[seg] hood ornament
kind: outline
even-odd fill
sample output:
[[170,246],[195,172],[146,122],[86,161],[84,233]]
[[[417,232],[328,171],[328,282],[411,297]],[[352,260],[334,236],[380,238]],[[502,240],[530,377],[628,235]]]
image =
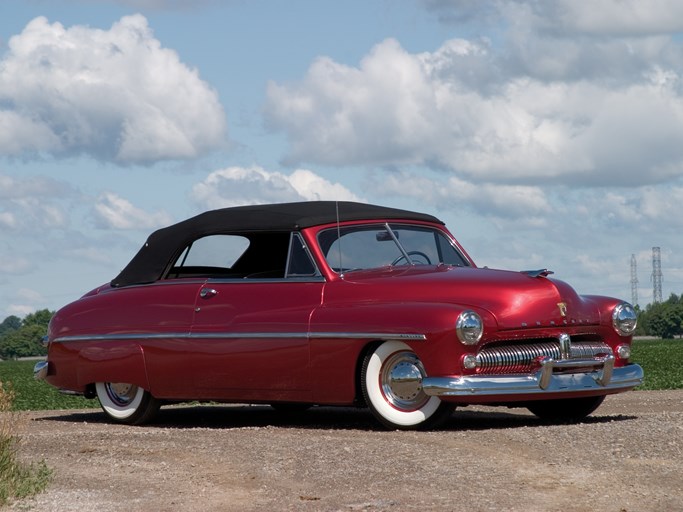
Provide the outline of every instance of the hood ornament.
[[531,277],[546,277],[550,275],[554,274],[554,272],[547,269],[540,269],[536,270],[524,270],[520,272]]
[[559,302],[561,303],[557,303],[557,308],[558,306],[559,312],[561,317],[566,317],[567,315],[567,304],[564,302]]

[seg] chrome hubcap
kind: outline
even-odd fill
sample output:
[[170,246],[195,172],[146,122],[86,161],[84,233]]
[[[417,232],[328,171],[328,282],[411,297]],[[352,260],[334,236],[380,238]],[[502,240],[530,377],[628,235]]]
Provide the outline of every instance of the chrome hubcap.
[[390,404],[398,409],[409,411],[418,409],[426,403],[429,397],[423,392],[422,381],[425,374],[424,368],[416,355],[411,352],[399,352],[388,358],[382,368],[380,379],[383,395]]
[[122,406],[126,406],[134,399],[137,392],[137,386],[125,383],[106,383],[106,388],[109,398],[116,404]]

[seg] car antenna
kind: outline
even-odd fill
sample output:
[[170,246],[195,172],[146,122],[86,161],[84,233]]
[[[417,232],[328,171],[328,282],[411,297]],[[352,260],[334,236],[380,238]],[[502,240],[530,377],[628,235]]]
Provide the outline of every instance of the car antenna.
[[338,200],[335,200],[336,216],[337,226],[338,244],[339,262],[339,266],[340,278],[344,280],[344,276],[342,262],[341,238],[340,222],[339,207]]

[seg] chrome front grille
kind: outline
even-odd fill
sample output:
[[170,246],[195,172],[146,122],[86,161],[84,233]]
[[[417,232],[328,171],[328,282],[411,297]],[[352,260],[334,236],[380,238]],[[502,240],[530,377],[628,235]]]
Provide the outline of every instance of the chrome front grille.
[[[558,360],[562,359],[561,349],[559,341],[548,341],[546,342],[511,342],[483,348],[477,355],[477,373],[494,374],[527,373],[538,368],[538,359],[548,357]],[[612,355],[612,349],[604,343],[597,341],[583,341],[571,344],[570,359],[590,359]]]

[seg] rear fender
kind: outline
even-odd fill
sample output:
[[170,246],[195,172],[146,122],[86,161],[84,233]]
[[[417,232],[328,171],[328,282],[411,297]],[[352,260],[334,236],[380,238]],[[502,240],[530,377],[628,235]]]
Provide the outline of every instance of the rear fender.
[[80,350],[77,377],[79,385],[84,386],[97,382],[120,382],[133,384],[149,390],[150,388],[145,367],[144,353],[142,347],[134,342],[110,342],[106,343],[88,345]]

